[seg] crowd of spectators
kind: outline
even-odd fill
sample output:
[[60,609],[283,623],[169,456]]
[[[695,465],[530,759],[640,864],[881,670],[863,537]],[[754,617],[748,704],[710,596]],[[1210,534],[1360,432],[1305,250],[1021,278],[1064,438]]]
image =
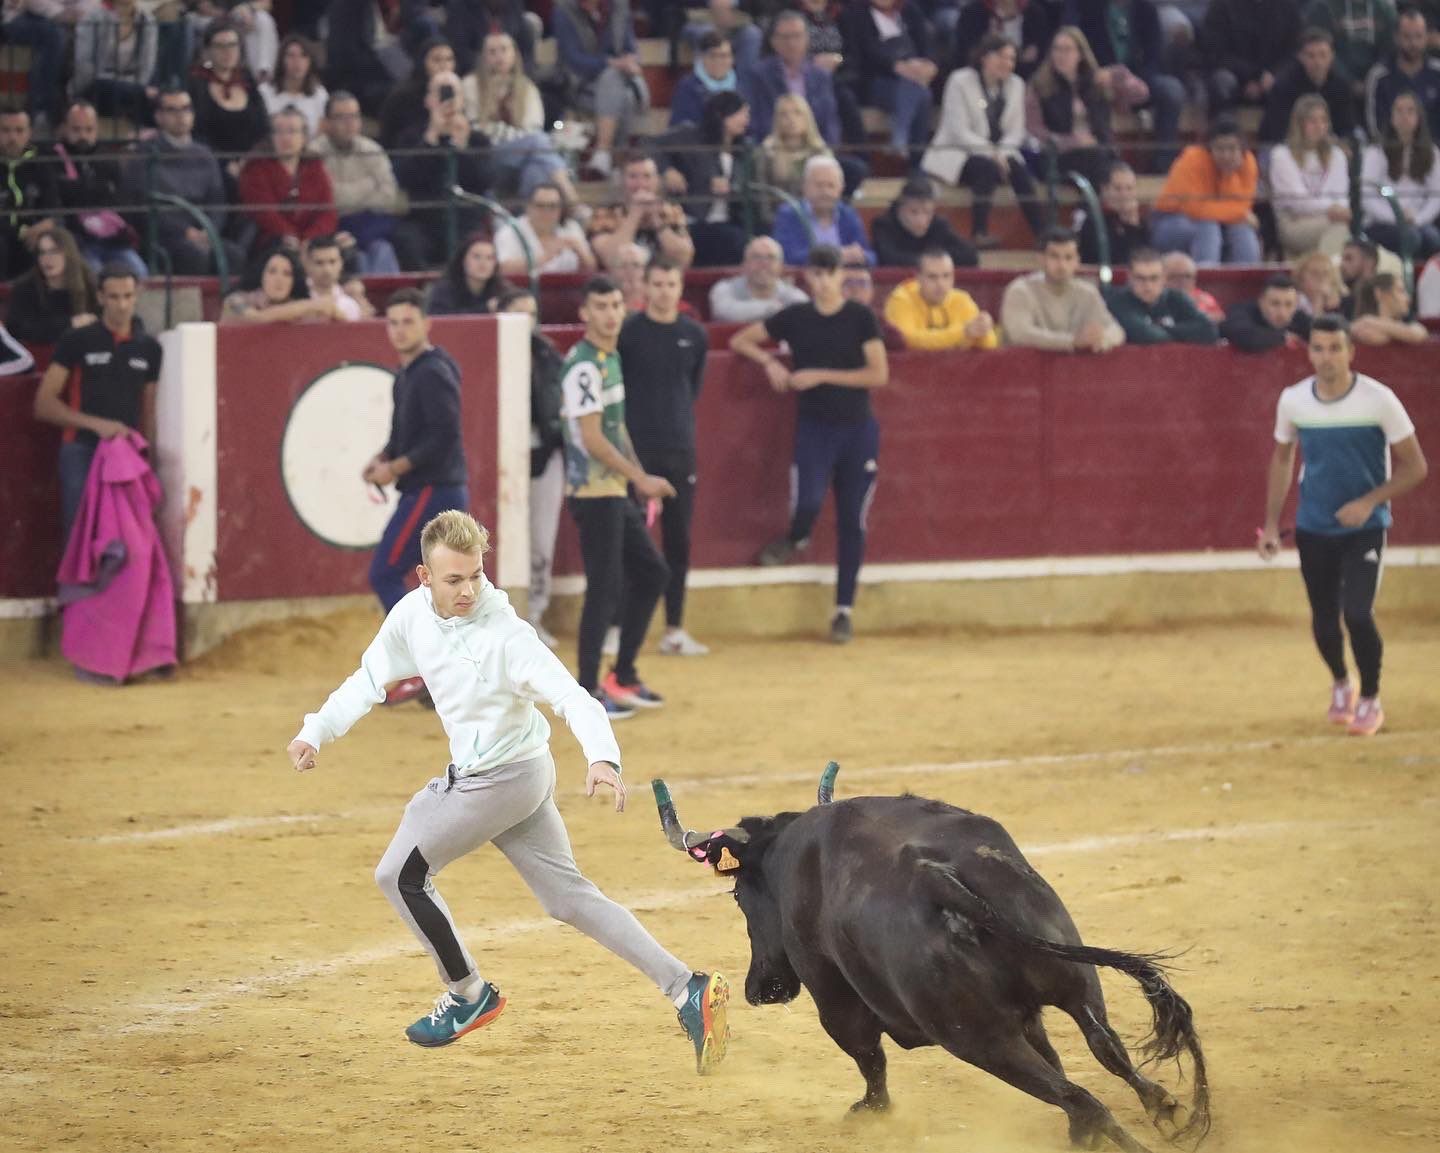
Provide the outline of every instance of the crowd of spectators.
[[[219,4],[209,0],[6,0],[1,40],[30,51],[25,105],[0,109],[0,262],[22,330],[54,333],[53,316],[86,316],[78,275],[118,261],[137,274],[212,275],[223,265],[244,276],[225,304],[225,319],[350,319],[367,312],[360,277],[446,269],[435,285],[436,311],[488,310],[503,288],[541,274],[607,271],[639,301],[646,261],[741,269],[716,285],[714,319],[748,316],[799,291],[783,275],[819,243],[838,247],[857,297],[874,291],[864,267],[916,267],[917,279],[892,295],[893,327],[918,346],[1019,343],[1101,350],[1125,340],[1195,339],[1217,329],[1242,347],[1279,339],[1313,313],[1311,293],[1356,311],[1362,285],[1373,339],[1413,338],[1379,267],[1329,292],[1317,254],[1342,271],[1352,239],[1426,260],[1440,252],[1440,169],[1432,136],[1440,114],[1440,39],[1423,10],[1376,0],[878,0],[710,0],[701,19],[672,27],[682,45],[665,86],[669,129],[640,134],[657,76],[644,66],[629,0],[556,0],[533,13],[517,0],[337,0],[298,7],[279,28],[266,0]],[[1016,280],[997,322],[964,306],[953,276],[1000,242],[993,227],[996,196],[1007,187],[1043,254],[1041,272]],[[1295,308],[1282,310],[1274,283],[1246,315],[1218,317],[1194,293],[1194,265],[1259,262],[1269,253],[1295,268]],[[1055,231],[1045,183],[1052,168],[1090,181],[1100,208],[1076,213],[1072,231]],[[1107,257],[1144,279],[1105,297],[1066,268]],[[868,222],[851,200],[873,169],[902,174],[898,195]],[[969,189],[968,237],[938,208],[947,185]],[[1158,195],[1145,206],[1137,173],[1153,173]],[[537,43],[552,36],[554,65],[537,64]],[[609,195],[581,195],[584,178],[602,181]],[[650,30],[665,22],[664,5],[649,5]],[[592,135],[577,147],[575,117]]]

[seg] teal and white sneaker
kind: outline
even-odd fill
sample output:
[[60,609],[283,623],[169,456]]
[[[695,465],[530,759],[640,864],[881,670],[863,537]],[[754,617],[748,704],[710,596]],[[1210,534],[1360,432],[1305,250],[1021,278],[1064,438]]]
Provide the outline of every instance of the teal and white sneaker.
[[490,1023],[500,1016],[507,1003],[495,985],[486,981],[477,1002],[467,1002],[447,990],[437,1001],[434,1010],[407,1028],[406,1036],[412,1042],[425,1047],[439,1047],[453,1042],[467,1033]]
[[695,1047],[697,1073],[704,1076],[719,1065],[726,1055],[730,1034],[728,1023],[728,1004],[730,993],[728,981],[720,972],[710,974],[694,973],[687,986],[687,1001],[678,1013],[680,1023]]

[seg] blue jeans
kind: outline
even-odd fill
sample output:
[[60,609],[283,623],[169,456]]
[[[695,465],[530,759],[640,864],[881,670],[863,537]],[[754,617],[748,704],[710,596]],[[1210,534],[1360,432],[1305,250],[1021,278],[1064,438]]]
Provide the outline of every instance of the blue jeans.
[[801,416],[795,425],[794,480],[795,503],[789,539],[797,544],[808,540],[829,488],[834,487],[837,531],[837,578],[836,603],[840,608],[853,606],[865,544],[867,515],[877,476],[880,429],[874,416],[859,424],[833,423],[814,420]]
[[451,509],[468,510],[468,488],[464,486],[426,486],[403,493],[376,549],[369,570],[369,579],[387,614],[407,592],[407,575],[421,560],[420,536],[425,524],[440,512]]
[[929,116],[931,101],[929,90],[910,80],[895,76],[873,78],[869,88],[870,104],[889,113],[891,145],[896,150],[905,151],[911,146],[923,148],[929,139]]
[[43,113],[57,127],[61,117],[61,78],[65,63],[66,47],[65,33],[57,23],[24,10],[3,26],[6,41],[28,46],[31,52],[31,62],[28,77],[28,109],[32,116]]
[[1153,245],[1163,253],[1178,251],[1188,253],[1199,265],[1215,265],[1223,262],[1234,264],[1252,264],[1261,262],[1261,248],[1257,231],[1246,223],[1228,224],[1198,220],[1178,214],[1158,213],[1152,217],[1151,234]]
[[143,280],[149,276],[149,270],[147,264],[133,248],[124,240],[104,240],[86,239],[80,241],[79,246],[81,254],[87,264],[98,273],[105,265],[113,263],[122,265],[134,273],[138,280]]
[[97,447],[96,443],[87,443],[78,440],[62,443],[59,450],[58,466],[61,506],[62,550],[66,547],[82,500],[90,469]]
[[565,169],[565,162],[556,151],[552,142],[545,134],[531,133],[492,145],[490,156],[503,172],[514,175],[518,183],[518,194],[526,200],[537,185],[553,181],[555,171]]
[[362,247],[357,244],[355,254],[356,271],[360,275],[390,276],[399,274],[400,266],[394,248],[388,239],[373,239]]

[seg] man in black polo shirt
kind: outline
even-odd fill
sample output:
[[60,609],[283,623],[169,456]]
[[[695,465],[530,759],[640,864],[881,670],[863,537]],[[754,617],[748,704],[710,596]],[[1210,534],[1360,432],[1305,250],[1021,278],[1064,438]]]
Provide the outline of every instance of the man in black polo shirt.
[[669,479],[678,495],[662,503],[660,515],[664,555],[671,573],[665,594],[666,632],[659,649],[665,655],[704,656],[709,650],[685,632],[683,621],[696,476],[694,404],[701,388],[709,342],[703,327],[678,311],[684,282],[679,264],[660,255],[649,262],[645,280],[645,311],[631,314],[624,322],[618,342],[626,390],[626,422],[634,448],[645,471]]
[[[831,623],[830,640],[844,644],[854,636],[851,615],[864,548],[866,514],[877,476],[879,428],[871,409],[869,391],[888,384],[888,363],[879,323],[870,308],[844,297],[840,250],[820,244],[809,251],[805,276],[812,301],[789,306],[765,321],[747,326],[732,338],[731,350],[761,365],[775,390],[799,392],[794,461],[794,507],[789,535],[766,546],[757,559],[759,565],[782,565],[807,543],[828,487],[834,486],[837,522],[837,576],[836,611]],[[792,356],[793,370],[762,346],[768,341],[788,343]]]
[[68,329],[56,346],[52,360],[43,377],[34,402],[34,418],[64,428],[59,458],[63,541],[67,541],[80,504],[98,440],[119,436],[134,428],[153,446],[155,429],[155,396],[162,355],[158,341],[146,334],[136,314],[137,284],[134,272],[124,265],[108,264],[101,272],[99,282],[101,319],[83,327]]

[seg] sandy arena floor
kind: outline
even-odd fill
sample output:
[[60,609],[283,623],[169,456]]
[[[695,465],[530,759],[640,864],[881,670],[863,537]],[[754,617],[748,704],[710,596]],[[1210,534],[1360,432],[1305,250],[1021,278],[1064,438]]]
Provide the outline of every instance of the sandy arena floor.
[[[1066,1148],[1062,1114],[939,1052],[889,1049],[894,1114],[856,1122],[844,1115],[862,1087],[852,1063],[823,1035],[807,996],[788,1008],[735,1007],[731,1059],[715,1078],[699,1082],[672,1010],[641,977],[568,928],[547,922],[501,857],[488,848],[450,868],[439,881],[483,966],[511,1000],[499,1023],[443,1050],[420,1051],[401,1036],[437,992],[433,968],[373,886],[371,874],[407,799],[446,759],[438,723],[418,706],[376,713],[300,777],[283,757],[301,715],[348,673],[375,622],[361,614],[251,632],[172,680],[113,691],[77,683],[59,663],[0,667],[0,1148],[8,1150],[625,1150],[951,1150],[1026,1153]],[[1327,681],[1302,627],[1290,624],[1144,633],[862,638],[845,651],[805,642],[721,644],[708,660],[646,659],[644,671],[673,704],[620,729],[633,795],[626,815],[582,796],[583,766],[569,734],[558,734],[562,806],[582,867],[693,965],[722,965],[740,984],[749,958],[743,922],[722,884],[663,843],[646,782],[664,774],[689,825],[715,827],[747,814],[808,805],[825,759],[841,760],[840,795],[913,789],[999,817],[1065,899],[1087,941],[1127,949],[1189,948],[1174,982],[1193,1005],[1213,1073],[1215,1153],[1434,1150],[1440,1123],[1433,1061],[1440,1048],[1440,953],[1435,892],[1440,791],[1440,624],[1388,621],[1387,731],[1369,742],[1330,733],[1322,716]],[[1102,1097],[1137,1138],[1163,1149],[1129,1089],[1097,1067],[1068,1019],[1049,1019],[1070,1076]],[[1106,977],[1113,1019],[1132,1041],[1147,1023],[1137,987]]]

